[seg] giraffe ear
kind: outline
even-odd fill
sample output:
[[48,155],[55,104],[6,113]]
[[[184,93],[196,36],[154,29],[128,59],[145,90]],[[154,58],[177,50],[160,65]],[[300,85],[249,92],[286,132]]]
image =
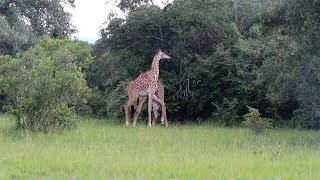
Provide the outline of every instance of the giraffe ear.
[[160,48],[158,51],[159,53],[163,51],[161,50]]

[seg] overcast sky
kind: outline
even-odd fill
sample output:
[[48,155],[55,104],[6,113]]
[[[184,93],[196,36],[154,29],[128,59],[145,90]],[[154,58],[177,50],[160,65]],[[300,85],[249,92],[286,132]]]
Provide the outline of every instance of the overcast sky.
[[94,43],[99,37],[99,30],[102,25],[103,27],[103,23],[106,22],[108,14],[110,13],[111,9],[115,9],[117,8],[110,4],[106,5],[105,0],[76,0],[75,2],[76,8],[72,8],[66,7],[66,10],[72,13],[72,24],[76,26],[79,32],[75,34],[76,37],[81,40],[91,42],[89,43]]
[[[111,4],[107,4],[106,5],[105,0],[76,0],[75,2],[76,8],[74,8],[66,7],[66,10],[72,13],[72,24],[76,26],[79,32],[74,35],[75,36],[81,40],[91,42],[89,43],[94,43],[99,37],[99,31],[101,26],[106,22],[108,14],[112,11],[110,10],[116,11],[117,9],[115,5]],[[159,4],[163,1],[161,0],[155,0]],[[118,9],[117,14],[122,13]]]

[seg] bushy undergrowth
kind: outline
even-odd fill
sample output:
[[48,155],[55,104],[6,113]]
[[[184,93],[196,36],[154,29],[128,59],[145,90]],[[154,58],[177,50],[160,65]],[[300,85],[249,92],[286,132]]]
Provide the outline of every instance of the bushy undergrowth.
[[231,126],[235,126],[239,125],[240,119],[239,115],[238,114],[238,107],[239,103],[237,99],[233,99],[232,101],[227,100],[229,99],[224,98],[222,103],[218,104],[212,104],[215,106],[216,110],[213,114],[213,119],[220,124],[221,124],[224,126],[230,127]]
[[244,126],[250,129],[252,133],[256,135],[265,133],[267,129],[272,127],[271,119],[265,118],[260,117],[261,115],[258,109],[253,108],[248,106],[249,112],[242,117],[246,120],[243,122],[242,122]]

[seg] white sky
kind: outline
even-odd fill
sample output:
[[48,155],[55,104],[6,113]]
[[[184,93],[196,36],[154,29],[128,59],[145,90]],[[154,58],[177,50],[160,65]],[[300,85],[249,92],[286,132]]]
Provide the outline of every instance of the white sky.
[[74,36],[81,40],[91,42],[89,43],[94,43],[99,37],[99,30],[102,25],[103,27],[103,23],[106,22],[108,14],[110,13],[111,9],[117,8],[109,4],[107,5],[104,0],[76,0],[75,2],[76,8],[74,8],[66,7],[66,10],[72,13],[72,24],[76,26],[78,31],[78,33],[74,34]]
[[[72,13],[72,24],[76,26],[78,31],[78,33],[74,34],[75,37],[81,40],[91,42],[89,43],[94,43],[99,37],[99,33],[100,27],[104,27],[103,25],[107,20],[107,18],[109,14],[112,10],[118,12],[116,13],[121,14],[121,11],[117,9],[115,5],[109,3],[107,4],[106,5],[105,0],[75,0],[75,2],[76,8],[70,8],[69,6],[65,7],[67,11]],[[155,0],[155,2],[160,3],[163,1],[161,0]]]

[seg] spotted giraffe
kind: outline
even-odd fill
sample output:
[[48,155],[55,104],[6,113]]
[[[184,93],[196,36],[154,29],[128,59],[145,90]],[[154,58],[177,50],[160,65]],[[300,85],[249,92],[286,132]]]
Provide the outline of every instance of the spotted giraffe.
[[[151,127],[151,115],[153,100],[157,101],[161,105],[162,109],[162,113],[165,109],[165,105],[164,101],[158,98],[155,94],[156,90],[158,89],[159,67],[159,63],[161,59],[170,59],[171,57],[167,55],[163,52],[160,49],[154,56],[152,61],[151,68],[147,71],[141,74],[133,81],[128,85],[127,90],[129,99],[125,105],[124,106],[126,119],[125,120],[125,124],[127,128],[130,124],[130,110],[132,105],[136,102],[139,97],[148,97],[148,127]],[[133,121],[136,122],[136,120]]]

